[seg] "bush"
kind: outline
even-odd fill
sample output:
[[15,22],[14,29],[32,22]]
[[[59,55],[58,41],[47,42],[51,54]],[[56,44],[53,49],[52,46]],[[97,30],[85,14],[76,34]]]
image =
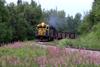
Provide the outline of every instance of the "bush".
[[69,46],[77,48],[82,48],[95,49],[100,49],[100,23],[98,24],[93,26],[92,30],[93,31],[85,35],[81,35],[80,38],[74,40],[72,39],[64,39],[59,42],[59,46],[62,47],[68,47]]
[[64,47],[73,46],[73,43],[71,39],[61,39],[63,40],[59,41],[59,45],[57,46],[61,47]]

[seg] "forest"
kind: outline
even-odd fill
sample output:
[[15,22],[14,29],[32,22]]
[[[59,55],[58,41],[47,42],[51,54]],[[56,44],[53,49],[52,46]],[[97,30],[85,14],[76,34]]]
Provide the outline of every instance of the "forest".
[[1,7],[0,14],[0,40],[1,44],[3,42],[7,42],[20,40],[21,41],[28,40],[32,40],[34,39],[36,26],[37,24],[43,21],[47,23],[52,25],[59,31],[74,32],[79,33],[78,30],[79,27],[82,21],[81,18],[81,14],[79,13],[76,14],[75,17],[68,15],[66,18],[65,14],[66,15],[64,11],[65,10],[59,11],[56,10],[58,9],[54,9],[48,10],[48,11],[44,9],[44,10],[41,9],[41,5],[37,5],[37,3],[35,1],[31,0],[31,1],[30,5],[28,2],[23,2],[20,0],[17,1],[17,5],[13,3],[7,4],[4,0],[0,0],[0,9]]
[[[6,3],[6,0],[0,0],[0,67],[100,67],[100,0],[94,0],[94,2],[92,4],[92,9],[88,12],[86,12],[82,17],[82,14],[80,13],[76,13],[75,16],[67,15],[66,17],[66,14],[64,10],[60,10],[54,9],[48,10],[42,9],[40,4],[38,4],[33,0],[31,0],[31,3],[27,2],[23,2],[22,0],[17,0],[17,2],[16,4],[12,2],[13,3]],[[77,34],[78,35],[76,39],[71,39],[67,38],[59,40],[56,40],[48,42],[39,42],[35,41],[35,37],[36,27],[40,22],[44,22],[54,27],[60,32],[73,32]]]
[[[58,31],[65,32],[76,32],[74,33],[78,34],[80,41],[83,36],[84,38],[84,34],[85,35],[89,36],[86,38],[89,39],[89,38],[94,41],[96,40],[96,41],[100,40],[100,31],[99,29],[100,25],[99,21],[100,23],[100,11],[99,13],[100,9],[99,9],[100,7],[99,3],[100,1],[98,0],[94,0],[92,7],[92,9],[83,16],[82,17],[81,13],[77,13],[75,14],[77,15],[73,16],[68,15],[66,18],[66,12],[65,14],[64,10],[58,11],[57,9],[53,9],[49,10],[42,9],[40,3],[39,5],[33,0],[31,0],[31,3],[25,2],[21,1],[23,0],[18,0],[17,3],[18,4],[14,4],[13,2],[9,4],[7,4],[5,0],[0,0],[0,43],[6,43],[14,41],[21,41],[34,40],[35,35],[36,25],[42,22],[43,21],[55,27]],[[91,42],[92,44],[92,41],[88,42],[90,43]],[[77,41],[79,41],[78,39]]]

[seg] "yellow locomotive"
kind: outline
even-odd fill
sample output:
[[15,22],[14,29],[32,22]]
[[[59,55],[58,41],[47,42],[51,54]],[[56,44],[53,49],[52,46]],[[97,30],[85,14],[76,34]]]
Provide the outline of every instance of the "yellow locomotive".
[[52,26],[50,26],[44,22],[43,22],[39,24],[38,24],[36,28],[36,39],[38,39],[40,41],[49,41],[55,39],[59,39],[68,38],[75,39],[76,35],[75,37],[75,33],[69,32],[59,32]]
[[40,39],[41,40],[45,40],[43,39],[47,40],[50,39],[49,36],[49,25],[45,24],[47,23],[41,22],[43,23],[38,24],[36,28],[37,32],[36,34],[36,38]]
[[38,33],[37,32],[38,36],[45,36],[46,35],[46,31],[47,33],[49,29],[48,30],[48,25],[46,25],[43,21],[42,23],[37,25],[37,29]]

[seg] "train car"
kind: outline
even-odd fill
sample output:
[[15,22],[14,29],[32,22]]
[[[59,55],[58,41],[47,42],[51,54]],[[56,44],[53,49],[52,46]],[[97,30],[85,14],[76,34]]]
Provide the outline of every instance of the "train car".
[[49,25],[43,22],[39,24],[38,24],[36,28],[37,32],[36,30],[36,39],[38,39],[40,41],[51,41],[55,39],[59,39],[57,40],[67,38],[75,39],[76,35],[75,37],[75,33],[69,32],[58,32],[53,26],[49,26]]

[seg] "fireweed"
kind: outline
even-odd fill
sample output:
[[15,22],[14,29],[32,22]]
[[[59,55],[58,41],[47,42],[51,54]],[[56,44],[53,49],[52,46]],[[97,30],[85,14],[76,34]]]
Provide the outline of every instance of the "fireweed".
[[[88,65],[87,67],[89,67],[89,65],[95,65],[97,65],[93,67],[97,67],[100,63],[100,52],[98,51],[91,51],[83,49],[78,49],[66,48],[62,48],[54,46],[46,46],[45,50],[44,48],[36,47],[34,46],[33,48],[34,43],[33,45],[28,45],[23,47],[23,45],[19,42],[16,43],[13,43],[15,44],[9,46],[3,47],[0,48],[0,65],[2,65],[2,67],[7,64],[10,65],[19,65],[19,67],[26,67],[24,66],[31,67],[77,67],[78,65],[81,66]],[[16,46],[12,47],[13,45],[17,45]],[[20,48],[18,45],[21,45]],[[17,46],[19,47],[16,47]],[[12,48],[9,48],[10,47]]]

